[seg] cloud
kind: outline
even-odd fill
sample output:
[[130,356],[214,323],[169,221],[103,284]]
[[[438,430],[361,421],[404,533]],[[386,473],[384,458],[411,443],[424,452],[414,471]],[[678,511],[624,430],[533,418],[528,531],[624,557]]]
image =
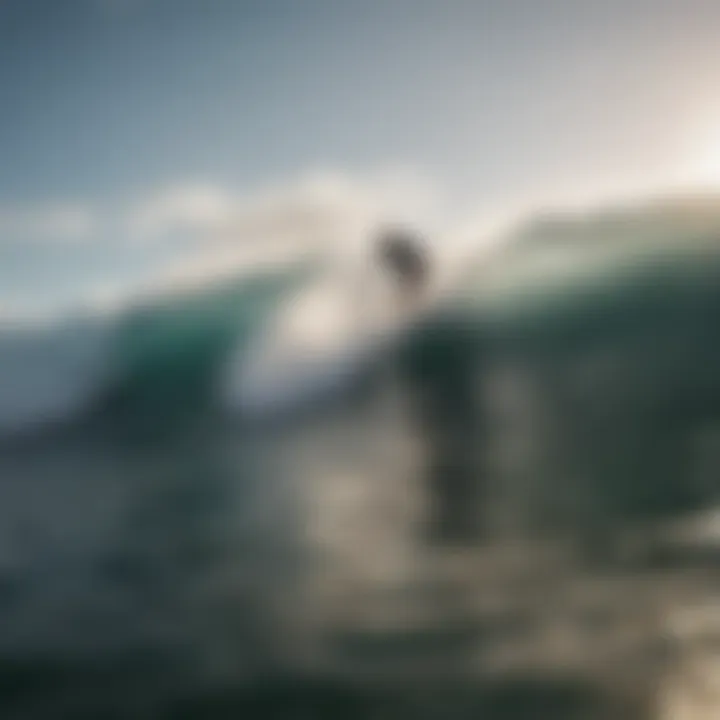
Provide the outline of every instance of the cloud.
[[[293,262],[310,255],[353,268],[358,254],[364,252],[376,226],[385,222],[406,222],[428,231],[442,203],[436,188],[421,174],[406,168],[392,168],[357,174],[320,170],[248,193],[222,183],[178,180],[135,197],[107,198],[95,205],[55,203],[20,207],[0,207],[0,238],[33,238],[38,245],[26,261],[37,262],[37,249],[50,242],[75,242],[71,253],[61,256],[61,262],[47,269],[47,280],[37,297],[53,307],[83,304],[103,310],[122,306],[126,298],[203,283],[264,264]],[[94,238],[92,270],[82,260],[86,251],[80,240]],[[67,275],[77,276],[69,290]],[[57,275],[57,289],[52,283]]]
[[385,215],[396,221],[427,220],[437,206],[437,189],[421,175],[408,169],[392,169],[355,177],[330,171],[323,171],[307,174],[293,182],[245,194],[217,184],[182,182],[159,189],[137,202],[128,210],[127,227],[129,236],[138,241],[154,241],[178,233],[233,238],[237,241],[258,242],[291,234],[302,235],[324,224]]
[[245,195],[219,185],[191,183],[178,183],[155,191],[147,198],[139,201],[127,210],[126,224],[128,237],[137,242],[153,242],[179,236],[194,237],[205,241],[223,239],[236,242],[263,242],[289,234],[302,234],[325,220],[328,215],[347,211],[352,193],[341,180],[313,177],[311,181],[305,181],[284,187],[276,187]]
[[128,235],[135,243],[148,244],[183,239],[177,251],[152,281],[163,286],[198,282],[259,264],[293,261],[309,254],[339,252],[356,244],[366,228],[373,213],[368,193],[343,176],[330,173],[314,173],[294,182],[244,195],[219,186],[184,183],[160,190],[130,209],[127,219]]
[[437,204],[435,188],[419,175],[407,170],[392,170],[357,176],[329,171],[320,171],[307,174],[294,181],[245,194],[224,186],[205,183],[176,183],[155,191],[125,209],[125,234],[133,244],[148,245],[160,243],[178,245],[178,262],[186,268],[194,266],[196,274],[203,267],[243,264],[258,256],[322,251],[346,254],[361,246],[373,227],[383,221],[427,223]]
[[150,241],[180,232],[208,233],[230,222],[235,200],[230,193],[218,186],[202,184],[180,184],[155,191],[150,197],[135,204],[128,212],[127,227],[131,240]]
[[293,181],[247,193],[214,182],[180,181],[151,190],[146,196],[125,201],[106,202],[101,209],[88,203],[59,201],[21,204],[0,204],[0,242],[41,243],[115,239],[133,244],[149,244],[181,240],[205,246],[226,243],[259,246],[277,243],[294,243],[307,246],[333,242],[346,243],[351,227],[355,231],[383,218],[393,221],[427,224],[438,205],[436,188],[415,171],[396,168],[353,176],[334,171],[319,171],[306,174]]
[[15,242],[72,242],[85,241],[91,238],[97,229],[97,219],[94,210],[86,205],[75,203],[40,203],[42,204],[8,205],[0,205],[0,243]]

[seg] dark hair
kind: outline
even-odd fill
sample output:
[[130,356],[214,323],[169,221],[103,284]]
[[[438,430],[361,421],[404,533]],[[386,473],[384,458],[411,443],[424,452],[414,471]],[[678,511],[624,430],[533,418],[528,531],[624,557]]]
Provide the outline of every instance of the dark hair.
[[428,273],[428,263],[422,240],[417,234],[403,228],[391,228],[380,232],[376,245],[380,263],[402,281],[407,282],[418,282],[424,280]]

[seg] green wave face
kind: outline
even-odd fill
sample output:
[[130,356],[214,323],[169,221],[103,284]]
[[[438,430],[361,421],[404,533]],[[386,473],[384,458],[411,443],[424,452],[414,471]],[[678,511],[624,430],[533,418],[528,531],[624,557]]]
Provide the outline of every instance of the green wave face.
[[122,319],[117,329],[112,356],[110,391],[107,399],[113,411],[121,410],[156,418],[162,422],[195,412],[210,402],[215,379],[228,354],[247,342],[256,328],[264,323],[282,300],[307,281],[311,274],[307,266],[226,281],[210,287],[160,299],[133,309]]
[[590,499],[588,510],[569,512],[580,525],[607,522],[621,514],[673,514],[705,506],[720,490],[717,482],[709,480],[707,467],[720,450],[720,310],[720,233],[698,237],[679,232],[672,243],[653,241],[600,249],[570,248],[564,266],[547,267],[525,256],[485,285],[468,283],[456,299],[455,308],[486,353],[520,364],[548,408],[547,432],[553,437],[554,456],[564,458],[565,467],[541,461],[527,473],[544,488],[540,495],[549,506],[558,498],[575,494]]
[[492,482],[522,498],[533,492],[538,522],[552,528],[561,520],[590,528],[606,523],[607,528],[621,515],[654,516],[696,509],[719,497],[720,485],[707,471],[720,457],[720,238],[720,217],[698,230],[679,221],[669,229],[663,222],[608,222],[584,236],[565,227],[543,229],[545,236],[509,246],[502,258],[467,275],[438,311],[411,335],[402,355],[405,377],[413,377],[426,406],[433,405],[431,426],[438,437],[447,432],[460,433],[478,413],[477,399],[500,377],[518,381],[524,395],[512,418],[501,414],[494,432],[492,410],[462,447],[479,447],[478,455],[493,457],[506,432],[522,425],[531,436],[527,460],[508,460],[507,470],[496,468]]
[[639,241],[608,242],[591,246],[580,243],[563,247],[543,246],[528,249],[521,247],[511,254],[492,272],[480,272],[466,276],[449,304],[452,314],[469,319],[484,332],[504,340],[511,339],[542,342],[557,339],[588,341],[634,329],[679,322],[686,317],[705,313],[717,307],[720,283],[720,226],[717,233],[694,236],[681,233],[671,239],[666,238],[646,240],[639,231]]

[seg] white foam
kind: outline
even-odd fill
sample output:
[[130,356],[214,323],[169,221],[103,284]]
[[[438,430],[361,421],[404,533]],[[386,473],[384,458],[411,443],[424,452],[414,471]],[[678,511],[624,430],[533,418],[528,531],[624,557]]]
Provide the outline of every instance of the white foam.
[[238,348],[221,380],[222,403],[228,408],[250,414],[281,413],[318,399],[336,391],[351,382],[402,328],[409,318],[408,314],[400,312],[380,279],[367,276],[355,282],[336,276],[326,278],[285,303],[272,322],[265,326],[248,349]]

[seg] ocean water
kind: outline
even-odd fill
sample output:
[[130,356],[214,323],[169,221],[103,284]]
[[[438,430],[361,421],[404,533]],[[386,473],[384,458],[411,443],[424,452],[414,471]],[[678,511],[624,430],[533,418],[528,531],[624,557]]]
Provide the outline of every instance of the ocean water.
[[653,717],[658,673],[667,672],[666,614],[718,591],[713,513],[720,489],[720,246],[712,220],[684,207],[667,216],[649,210],[521,231],[492,265],[479,264],[412,318],[358,312],[354,293],[313,267],[300,266],[224,280],[183,293],[159,295],[111,316],[78,318],[44,326],[7,326],[0,335],[0,691],[2,717],[489,717]]

